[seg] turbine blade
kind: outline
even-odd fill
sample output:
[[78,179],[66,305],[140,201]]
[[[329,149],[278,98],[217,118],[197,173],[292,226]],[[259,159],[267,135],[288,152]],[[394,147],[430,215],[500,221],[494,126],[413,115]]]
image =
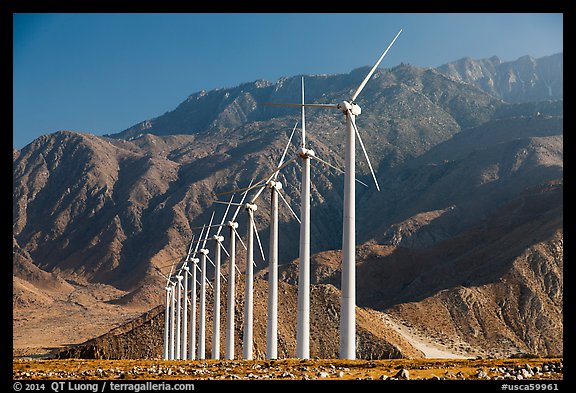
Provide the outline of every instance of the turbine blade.
[[189,247],[188,254],[187,253],[186,261],[188,261],[190,257],[190,255],[192,251],[192,246],[194,242],[195,235],[194,233]]
[[[377,190],[380,191],[379,185],[376,178],[374,171],[371,164],[367,153],[364,145],[361,138],[357,127],[355,123],[351,118],[350,120],[354,128],[359,141],[363,151],[369,167],[374,181],[376,186]],[[352,116],[351,113],[348,115]]]
[[[190,229],[212,228],[214,228],[222,226],[220,225],[222,224],[217,224],[209,226],[204,225],[200,227],[194,227]],[[224,204],[228,205],[230,203],[216,200],[212,200],[209,202],[216,203]],[[233,205],[237,205],[239,204],[233,203],[231,204]],[[202,240],[201,238],[200,241]]]
[[300,224],[301,222],[299,218],[286,200],[282,194],[282,193],[279,189],[277,192],[279,196],[280,196],[282,200],[286,205],[288,207],[292,214],[298,222]]
[[[262,245],[260,240],[257,228],[254,220],[252,216],[251,215],[251,219],[254,230],[257,240],[261,253],[263,261],[265,261],[265,258]],[[253,261],[254,266],[256,266],[255,262]]]
[[[216,200],[211,200],[212,203],[224,204],[228,205],[229,204],[235,206],[242,206],[242,204],[238,203],[232,203]],[[214,225],[214,227],[220,226],[218,225]],[[227,194],[230,192],[225,193]]]
[[219,243],[219,244],[222,249],[226,254],[229,258],[230,256],[230,255],[222,243]]
[[[279,163],[278,166],[279,167],[282,165],[289,147],[290,145],[290,143],[296,129],[298,123],[297,121],[292,131],[287,144],[282,155]],[[278,173],[277,171],[274,177],[276,180]]]
[[333,108],[338,109],[338,105],[336,104],[304,104],[284,103],[265,103],[262,105],[269,106],[283,106],[296,107],[300,107],[304,106],[305,107],[326,108]]
[[216,235],[218,237],[224,224],[224,222],[235,194],[233,194],[228,204],[219,227],[217,232]]
[[170,272],[167,279],[167,285],[170,280],[171,279],[174,266],[176,263],[176,261],[172,264]]
[[[266,187],[266,184],[262,185],[260,188],[253,198],[251,199],[251,203],[255,203],[253,202],[259,197],[262,192]],[[271,178],[274,176],[272,175],[269,177]]]
[[213,266],[214,268],[215,266],[215,264],[207,254],[206,257],[208,260]]
[[[243,196],[231,220],[231,222],[235,222],[235,220],[240,209],[243,205],[243,203],[247,195],[247,191],[243,193]],[[254,180],[255,179],[252,179],[249,184],[249,188],[251,186]]]
[[155,267],[155,271],[156,271],[163,277],[167,279],[167,283],[170,280],[169,277],[168,277],[162,273],[158,267]]
[[[192,258],[194,258],[197,252],[199,244],[199,240],[198,243],[196,245]],[[202,239],[202,236],[204,232],[204,226],[203,226],[199,239]]]
[[202,249],[206,248],[205,247],[206,242],[209,236],[210,227],[212,224],[213,219],[214,217],[215,211],[213,211],[208,227],[208,229],[206,233],[206,236],[202,245]]
[[[247,187],[238,189],[234,189],[229,191],[222,192],[217,194],[215,194],[215,196],[219,196],[240,192],[246,192],[251,190],[260,186],[264,186],[266,184],[262,182],[259,182],[255,184],[250,183],[251,185]],[[227,202],[217,201],[213,201],[216,202],[221,203],[223,204]]]
[[354,102],[367,83],[371,76],[372,76],[376,69],[398,37],[402,31],[402,29],[400,29],[400,30],[392,41],[389,45],[372,68],[355,92],[351,99],[351,102]]
[[[315,156],[310,156],[313,158],[324,164],[333,169],[343,174],[345,173],[344,170],[341,169],[314,155]],[[358,179],[355,179],[356,181],[357,182],[365,186],[365,187],[369,187],[367,184]]]
[[305,126],[305,105],[304,82],[304,78],[302,75],[301,82],[301,105],[302,103],[301,110],[301,120],[302,124],[301,129],[301,147],[304,148],[305,146],[305,133],[306,135]]
[[247,248],[242,239],[236,230],[235,228],[234,231],[238,239],[242,245],[245,250],[247,250]]
[[[270,175],[266,181],[266,183],[268,183],[274,175],[274,174],[290,164],[295,161],[298,157],[294,157],[275,169]],[[251,199],[251,203],[255,203],[254,202],[261,193],[263,191],[264,187],[258,191],[258,193]]]

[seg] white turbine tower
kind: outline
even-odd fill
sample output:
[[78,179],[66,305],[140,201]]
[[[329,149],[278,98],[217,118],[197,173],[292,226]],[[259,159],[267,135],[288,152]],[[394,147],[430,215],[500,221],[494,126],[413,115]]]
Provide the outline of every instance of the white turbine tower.
[[310,312],[310,203],[310,157],[315,155],[312,150],[306,149],[305,135],[304,79],[302,76],[302,86],[301,91],[302,97],[301,118],[301,143],[300,156],[302,159],[301,206],[300,242],[299,243],[300,257],[299,270],[298,293],[296,354],[296,358],[309,359],[309,334]]
[[221,264],[221,250],[223,250],[230,256],[226,251],[222,243],[225,237],[219,235],[224,225],[224,222],[234,195],[232,195],[231,199],[222,218],[222,220],[216,233],[213,238],[216,242],[215,255],[214,291],[213,310],[213,324],[212,347],[212,359],[220,359],[220,286]]
[[213,211],[202,246],[200,250],[201,256],[201,271],[200,292],[199,319],[198,352],[198,359],[201,360],[205,359],[205,337],[206,303],[206,283],[207,279],[206,274],[206,261],[209,250],[205,248],[206,242],[208,238],[214,214]]
[[[188,270],[188,274],[191,274],[191,280],[192,286],[191,285],[190,316],[190,326],[189,347],[188,360],[195,360],[196,358],[196,290],[197,276],[196,270],[199,269],[198,264],[200,258],[196,258],[196,255],[200,241],[198,241],[191,259],[190,260],[193,265],[192,272],[190,273]],[[204,232],[205,227],[203,227],[199,237],[201,239]]]
[[164,275],[157,267],[156,271],[167,280],[165,288],[166,294],[165,317],[164,342],[164,360],[174,360],[175,354],[175,295],[174,297],[175,289],[175,283],[171,281],[174,265],[173,263],[170,272],[168,276]]
[[171,284],[172,288],[171,288],[170,311],[170,348],[169,359],[174,361],[175,357],[175,284],[173,281]]
[[171,316],[172,308],[171,303],[173,295],[172,293],[171,278],[173,268],[174,264],[173,263],[170,272],[168,276],[164,276],[158,268],[158,273],[167,279],[165,289],[166,293],[165,316],[164,341],[164,351],[163,355],[164,360],[169,360],[171,355],[171,348],[173,353],[173,348],[171,344],[171,339],[174,338],[170,335],[171,323]]
[[247,212],[247,253],[245,279],[244,316],[243,352],[243,359],[248,360],[253,360],[253,268],[255,263],[253,254],[254,244],[254,231],[255,233],[261,250],[263,261],[265,258],[254,220],[254,212],[258,209],[253,199],[251,202],[244,205]]
[[164,343],[164,354],[163,359],[168,361],[170,352],[169,353],[170,345],[169,340],[170,314],[170,309],[171,289],[167,282],[165,289],[166,293],[165,317]]
[[344,198],[343,227],[342,262],[341,298],[340,345],[340,358],[347,359],[356,359],[355,307],[356,303],[355,284],[355,135],[357,136],[365,156],[377,189],[379,189],[375,174],[355,123],[355,117],[361,114],[361,108],[354,102],[361,92],[390,48],[403,30],[400,30],[361,83],[349,101],[344,101],[340,104],[272,104],[279,105],[309,107],[335,108],[342,111],[346,118],[347,125],[346,132]]
[[245,192],[239,204],[235,204],[237,208],[230,221],[227,222],[226,226],[228,226],[230,231],[230,235],[229,239],[230,243],[229,263],[228,274],[227,311],[225,343],[225,360],[233,360],[234,356],[235,312],[235,269],[240,273],[235,263],[236,245],[236,236],[240,241],[246,250],[246,247],[236,229],[238,228],[238,224],[235,220],[247,194],[247,192]]

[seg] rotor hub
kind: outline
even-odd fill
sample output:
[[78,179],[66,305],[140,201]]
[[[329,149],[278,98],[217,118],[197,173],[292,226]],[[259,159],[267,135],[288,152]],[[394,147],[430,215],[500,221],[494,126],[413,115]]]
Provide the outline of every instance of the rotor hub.
[[236,222],[230,221],[229,220],[227,225],[230,227],[235,229],[238,228],[238,223]]
[[305,147],[301,147],[300,149],[299,156],[302,158],[307,158],[315,156],[315,154],[313,150],[311,149],[306,149]]
[[245,207],[247,210],[256,211],[257,209],[257,205],[255,204],[247,203],[246,202]]
[[215,235],[214,234],[213,239],[218,242],[222,242],[224,239],[224,237],[220,235]]
[[353,102],[344,101],[340,104],[338,104],[338,109],[342,110],[343,114],[347,114],[349,110],[352,115],[357,116],[361,114],[361,109],[359,105]]
[[204,248],[202,248],[201,250],[200,248],[200,253],[205,254],[203,255],[207,255],[209,254],[209,250]]
[[282,188],[282,183],[279,181],[271,181],[269,184],[269,188],[272,189],[281,190]]

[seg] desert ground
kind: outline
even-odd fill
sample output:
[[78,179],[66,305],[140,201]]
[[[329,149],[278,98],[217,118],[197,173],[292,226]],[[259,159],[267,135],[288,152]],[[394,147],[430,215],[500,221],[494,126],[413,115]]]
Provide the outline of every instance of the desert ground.
[[144,360],[83,360],[77,359],[59,360],[15,359],[13,363],[13,379],[18,380],[63,379],[70,380],[178,380],[182,379],[199,380],[384,380],[388,379],[417,380],[563,380],[563,358],[521,358],[519,359],[427,359],[355,360],[321,359],[237,360],[204,360],[182,361]]

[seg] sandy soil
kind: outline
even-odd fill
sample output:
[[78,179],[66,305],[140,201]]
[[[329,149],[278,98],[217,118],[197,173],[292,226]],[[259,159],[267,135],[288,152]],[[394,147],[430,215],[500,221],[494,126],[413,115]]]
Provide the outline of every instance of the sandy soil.
[[143,310],[132,310],[110,303],[124,293],[110,286],[95,284],[83,285],[75,284],[71,293],[58,295],[53,294],[52,299],[41,307],[14,308],[13,331],[13,356],[31,356],[40,358],[46,356],[53,350],[57,348],[62,348],[70,344],[77,344],[105,333],[116,327],[133,319],[141,314]]
[[451,359],[465,359],[476,356],[474,354],[461,352],[459,353],[446,346],[433,341],[427,338],[415,328],[406,326],[390,315],[385,313],[381,313],[382,318],[387,325],[391,327],[400,334],[416,348],[420,350],[425,354],[426,358]]

